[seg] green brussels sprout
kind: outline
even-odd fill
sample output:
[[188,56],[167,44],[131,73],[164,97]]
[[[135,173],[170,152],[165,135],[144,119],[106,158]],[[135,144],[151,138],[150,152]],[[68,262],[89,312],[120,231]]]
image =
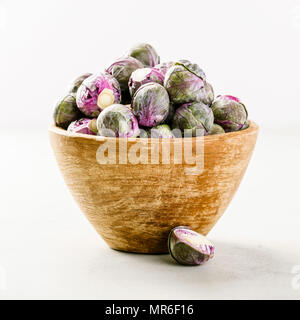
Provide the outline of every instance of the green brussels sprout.
[[128,85],[129,87],[130,95],[133,96],[134,94],[141,85],[151,82],[155,82],[161,84],[162,86],[164,81],[164,77],[163,75],[160,71],[154,68],[140,68],[142,69],[138,69],[131,74]]
[[175,137],[170,128],[167,124],[163,124],[154,127],[150,129],[150,128],[146,131],[147,133],[147,137],[150,138],[175,138]]
[[155,67],[153,68],[157,69],[165,76],[168,70],[173,66],[174,66],[175,63],[171,61],[167,62],[166,62],[155,65]]
[[207,82],[205,82],[203,88],[199,90],[201,91],[199,93],[200,97],[200,101],[210,107],[212,105],[214,98],[214,91],[212,85]]
[[248,128],[249,127],[249,123],[248,120],[247,120],[241,129],[242,130],[244,130]]
[[247,121],[248,114],[245,106],[238,98],[228,95],[219,95],[213,103],[211,108],[214,114],[215,122],[224,128],[225,132],[238,131],[243,128]]
[[170,68],[165,76],[164,85],[169,94],[171,102],[175,104],[182,104],[195,101],[197,102],[201,102],[206,92],[204,88],[206,76],[199,66],[191,63],[186,60],[181,60],[178,62],[176,62],[174,66]]
[[173,259],[180,264],[193,266],[196,265],[201,265],[203,264],[214,256],[215,247],[207,238],[200,234],[194,231],[187,227],[180,226],[171,230],[168,240],[168,245],[169,251]]
[[119,83],[121,90],[121,98],[122,96],[121,103],[124,104],[128,104],[131,102],[131,98],[128,85],[129,79],[132,73],[136,70],[140,68],[144,68],[144,65],[138,60],[134,58],[129,56],[130,57],[125,57],[118,60],[106,69],[106,71],[110,74],[115,78],[116,78]]
[[206,81],[206,76],[204,72],[198,65],[191,62],[188,60],[182,59],[175,62],[175,65],[180,65],[187,69],[188,71],[193,73],[199,77],[204,81]]
[[138,137],[141,138],[147,138],[151,137],[150,130],[150,128],[140,128],[140,131]]
[[133,97],[132,102],[132,110],[138,121],[141,126],[150,127],[156,126],[161,123],[167,118],[169,110],[170,103],[168,94],[164,87],[157,83],[148,83],[141,86],[136,92]]
[[70,83],[69,91],[70,93],[74,93],[76,94],[78,89],[84,80],[92,75],[91,73],[86,73],[82,75],[73,80],[71,84]]
[[81,117],[81,113],[78,108],[76,102],[76,96],[71,93],[59,100],[55,106],[54,115],[53,115],[56,126],[66,129],[70,124],[72,122],[80,118]]
[[160,59],[157,53],[153,47],[149,44],[143,43],[135,46],[129,50],[129,54],[128,55],[138,60],[143,63],[144,66],[149,67],[153,67],[158,64],[160,63]]
[[221,134],[225,133],[225,131],[221,126],[217,124],[213,124],[212,128],[211,129],[208,133],[210,135]]
[[209,131],[210,131],[212,127],[214,122],[214,118],[212,110],[206,105],[200,102],[194,102],[188,103],[183,105],[176,110],[173,121],[172,127],[173,129],[177,128],[189,135],[196,136],[200,136],[207,135]]
[[73,122],[69,125],[68,130],[70,132],[85,134],[92,135],[97,135],[98,132],[96,124],[96,119],[83,118],[79,120]]
[[108,107],[102,111],[98,117],[97,122],[98,133],[100,136],[115,137],[126,137],[124,138],[133,137],[137,137],[139,134],[139,128],[137,120],[129,107],[119,104],[115,104]]

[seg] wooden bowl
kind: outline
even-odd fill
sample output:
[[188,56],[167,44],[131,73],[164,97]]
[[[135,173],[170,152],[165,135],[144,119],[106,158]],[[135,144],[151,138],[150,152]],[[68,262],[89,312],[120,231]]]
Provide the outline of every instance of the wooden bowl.
[[[49,130],[51,143],[61,172],[75,200],[90,222],[110,247],[114,249],[131,252],[148,253],[164,253],[168,252],[167,241],[169,230],[179,225],[189,226],[194,230],[205,235],[210,231],[222,215],[229,204],[239,185],[247,167],[255,145],[258,133],[258,126],[251,121],[248,129],[237,132],[195,138],[157,139],[151,143],[151,139],[131,138],[109,138],[70,133],[52,125]],[[116,159],[127,159],[128,151],[138,143],[142,144],[142,151],[149,151],[149,161],[151,148],[157,148],[160,156],[158,164],[123,164],[118,162],[114,164],[99,164],[96,156],[98,148],[106,146],[111,147],[116,146]],[[190,156],[179,165],[172,158],[185,141],[191,143],[194,157],[197,144],[203,145],[202,153],[203,171],[199,174],[189,170],[195,166],[190,164]],[[167,150],[170,145],[170,163],[164,164],[161,158],[162,153]]]

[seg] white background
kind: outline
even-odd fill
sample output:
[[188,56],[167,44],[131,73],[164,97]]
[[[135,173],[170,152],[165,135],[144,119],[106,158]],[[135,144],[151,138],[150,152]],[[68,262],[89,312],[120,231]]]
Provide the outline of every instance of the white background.
[[25,128],[46,126],[52,113],[52,103],[63,93],[70,80],[84,72],[97,72],[102,70],[137,42],[144,41],[151,43],[158,51],[163,61],[181,58],[186,58],[196,62],[204,69],[217,94],[231,94],[240,97],[248,107],[250,116],[265,125],[298,125],[300,117],[299,89],[300,62],[300,1],[295,0],[277,1],[140,1],[136,0],[124,1],[70,1],[31,1],[0,0],[0,13],[1,20],[0,27],[1,44],[0,57],[0,69],[1,107],[5,109],[5,117],[13,118],[14,125]]
[[[300,112],[299,92],[300,84],[300,1],[293,0],[277,1],[91,1],[31,1],[0,0],[0,104],[2,116],[0,132],[1,146],[0,171],[1,175],[0,244],[0,298],[130,298],[175,298],[179,299],[234,298],[300,298],[300,290],[291,284],[298,284],[293,273],[300,264],[299,212]],[[54,101],[63,94],[70,80],[82,73],[101,71],[138,41],[149,42],[156,48],[163,61],[184,58],[197,62],[205,71],[217,94],[230,94],[240,97],[246,104],[250,117],[260,124],[261,130],[257,148],[246,175],[232,203],[221,220],[209,235],[217,246],[215,259],[203,267],[187,269],[174,264],[168,256],[129,255],[110,250],[86,221],[69,194],[58,171],[48,142],[47,128],[51,120]]]

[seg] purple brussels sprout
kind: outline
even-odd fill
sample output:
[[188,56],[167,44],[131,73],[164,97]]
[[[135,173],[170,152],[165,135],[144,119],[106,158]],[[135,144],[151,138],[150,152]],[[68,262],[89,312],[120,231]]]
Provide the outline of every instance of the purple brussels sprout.
[[157,83],[148,83],[141,86],[135,93],[132,100],[132,109],[134,114],[137,118],[140,125],[147,127],[153,127],[163,122],[167,118],[169,111],[170,104],[169,97],[167,92],[163,86]]
[[73,122],[69,125],[68,130],[69,132],[85,134],[92,135],[97,135],[98,132],[96,123],[96,119],[83,118],[81,119]]
[[215,247],[206,237],[194,231],[187,227],[180,226],[171,230],[168,240],[168,245],[169,251],[173,259],[180,264],[194,266],[203,264],[214,256]]
[[166,62],[159,64],[155,65],[155,69],[157,69],[165,76],[167,72],[170,68],[174,66],[174,62],[170,61],[171,62]]
[[225,131],[221,126],[217,124],[213,124],[213,125],[208,133],[210,135],[221,134],[225,133]]
[[159,83],[159,84],[163,85],[164,80],[164,76],[163,75],[158,69],[152,68],[142,68],[136,70],[131,74],[128,85],[129,87],[130,95],[133,96],[134,94],[141,85],[151,82]]
[[143,43],[135,46],[129,50],[129,54],[128,55],[138,60],[146,67],[153,67],[158,64],[160,63],[160,59],[157,53],[153,47],[149,44]]
[[160,125],[159,125],[147,130],[147,136],[150,138],[175,138],[175,137],[169,126],[170,125],[164,124]]
[[176,62],[174,66],[170,68],[165,76],[164,85],[168,92],[170,97],[171,101],[176,104],[182,104],[195,101],[200,102],[202,101],[204,93],[203,89],[205,85],[206,76],[204,72],[200,68],[197,64],[193,64],[186,60],[181,60]]
[[76,98],[74,94],[71,93],[69,94],[58,101],[55,108],[54,115],[53,115],[56,126],[66,129],[70,124],[71,122],[76,120],[80,118],[81,114],[77,106],[76,102]]
[[176,110],[173,120],[172,127],[173,129],[177,128],[184,132],[185,130],[185,135],[198,136],[202,136],[208,134],[212,127],[214,122],[214,118],[212,110],[206,105],[200,102],[195,102],[189,103],[183,105]]
[[247,121],[248,114],[245,106],[238,98],[228,95],[219,95],[213,103],[211,108],[214,114],[215,122],[224,128],[225,132],[238,131],[242,129],[246,125]]
[[84,80],[92,75],[91,73],[86,73],[82,75],[73,80],[69,87],[69,92],[74,93],[76,94],[78,89]]
[[129,107],[119,104],[114,104],[102,111],[98,117],[97,122],[98,134],[101,136],[128,138],[131,137],[137,137],[139,134],[139,128],[137,120]]
[[126,57],[119,59],[106,69],[106,71],[114,77],[116,78],[116,79],[119,83],[121,89],[122,95],[122,101],[121,99],[122,104],[129,104],[131,100],[131,97],[129,91],[128,85],[129,79],[132,73],[136,70],[142,68],[144,68],[144,65],[138,60],[134,58],[129,56],[130,57]]
[[77,105],[80,110],[84,114],[89,117],[97,117],[103,109],[113,104],[120,102],[121,96],[121,92],[119,84],[115,78],[108,74],[99,73],[101,74],[93,75],[84,80],[77,92],[76,99]]

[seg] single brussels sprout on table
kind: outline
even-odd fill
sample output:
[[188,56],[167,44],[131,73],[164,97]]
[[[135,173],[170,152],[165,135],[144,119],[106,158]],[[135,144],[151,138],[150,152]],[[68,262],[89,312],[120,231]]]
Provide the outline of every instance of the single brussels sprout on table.
[[120,102],[121,98],[121,92],[119,84],[115,78],[108,74],[99,73],[99,74],[93,75],[84,80],[77,92],[76,99],[77,105],[80,110],[84,114],[89,117],[97,117],[103,109],[113,104]]
[[137,120],[129,107],[119,104],[115,104],[108,107],[102,111],[98,117],[97,122],[98,133],[100,136],[115,137],[137,137],[139,134],[139,128]]
[[215,247],[207,238],[200,234],[194,231],[187,227],[180,226],[171,230],[168,240],[168,245],[169,251],[173,259],[180,264],[193,266],[196,265],[201,265],[203,264],[214,256]]
[[217,124],[213,124],[213,125],[208,133],[210,135],[221,134],[225,133],[225,131],[221,126]]
[[77,106],[76,102],[76,98],[74,94],[70,93],[58,101],[55,108],[53,117],[54,117],[55,124],[59,127],[66,129],[70,124],[72,122],[80,118],[81,114]]
[[140,68],[142,69],[138,69],[131,74],[128,85],[129,87],[130,95],[133,96],[134,94],[141,85],[151,82],[159,83],[159,84],[163,85],[164,80],[164,76],[163,75],[158,69],[152,68]]
[[96,119],[82,118],[82,119],[72,122],[69,126],[67,130],[70,132],[85,134],[92,135],[97,135],[98,132],[96,123]]
[[170,104],[169,97],[167,92],[163,86],[157,83],[148,83],[141,86],[136,92],[133,97],[132,102],[132,110],[138,121],[141,126],[149,127],[153,127],[163,122],[167,118],[169,110]]
[[237,131],[241,130],[245,126],[246,126],[248,114],[245,106],[238,98],[228,95],[219,95],[213,103],[211,108],[214,114],[215,123],[219,124],[226,132]]
[[167,124],[163,124],[154,127],[150,129],[150,128],[143,130],[141,128],[141,132],[140,137],[143,138],[175,138],[174,134],[173,134],[171,129]]
[[164,85],[168,92],[170,97],[171,101],[176,104],[182,104],[195,101],[201,102],[206,91],[202,89],[204,88],[206,76],[202,70],[197,64],[193,64],[186,60],[181,60],[178,62],[176,62],[174,66],[170,68],[165,76]]
[[149,67],[153,67],[158,64],[160,63],[160,59],[157,53],[153,47],[149,44],[143,43],[139,44],[138,44],[129,50],[129,54],[128,55],[140,61],[144,66]]
[[212,127],[214,122],[214,118],[212,110],[206,105],[200,102],[194,102],[188,103],[183,105],[176,110],[173,121],[172,126],[173,129],[177,128],[189,135],[194,136],[192,137],[198,136],[202,136],[208,134]]
[[86,73],[82,75],[73,80],[69,87],[69,92],[74,93],[76,94],[78,89],[84,80],[92,75],[91,73]]
[[122,104],[127,104],[131,102],[131,98],[128,85],[129,79],[132,73],[136,70],[142,68],[144,68],[144,65],[138,60],[134,58],[129,56],[130,57],[125,57],[118,60],[106,69],[106,73],[107,72],[113,76],[119,83],[121,89],[122,95],[122,101],[121,99]]

